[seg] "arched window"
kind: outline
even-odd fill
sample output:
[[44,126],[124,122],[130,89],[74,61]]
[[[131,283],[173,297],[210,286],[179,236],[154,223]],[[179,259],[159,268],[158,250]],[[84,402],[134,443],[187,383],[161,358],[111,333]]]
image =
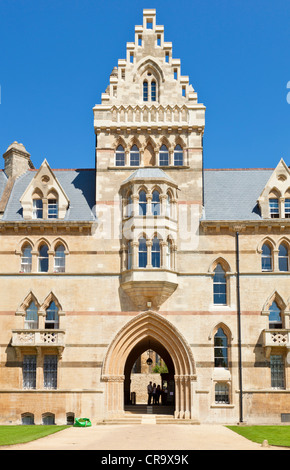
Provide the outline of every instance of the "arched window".
[[32,268],[32,255],[31,253],[32,249],[30,245],[29,244],[25,244],[22,249],[21,262],[21,272],[27,273],[31,272]]
[[228,384],[222,382],[220,383],[216,383],[215,386],[215,403],[218,404],[229,404],[229,388]]
[[148,82],[145,80],[143,83],[143,101],[148,101]]
[[228,368],[228,340],[226,334],[225,334],[223,329],[220,327],[214,337],[214,365],[215,367],[219,367]]
[[261,259],[262,263],[262,271],[271,271],[272,269],[272,250],[270,246],[266,243],[262,245],[262,255]]
[[58,309],[54,301],[52,301],[46,311],[45,328],[46,329],[58,329],[59,327],[59,320]]
[[160,149],[159,154],[159,165],[162,166],[168,166],[169,164],[169,153],[167,147],[163,144]]
[[174,150],[174,165],[177,166],[182,166],[183,164],[183,151],[180,145],[177,145]]
[[139,215],[141,215],[145,216],[147,212],[147,198],[146,194],[144,190],[141,190],[139,193]]
[[151,83],[151,101],[156,101],[156,82],[153,80]]
[[[34,425],[34,415],[31,413],[23,413],[21,416],[21,424],[24,425]],[[34,387],[25,387],[25,386],[22,388],[35,388],[36,386],[36,382]]]
[[61,244],[60,244],[56,247],[55,251],[54,264],[54,271],[59,273],[61,272],[65,272],[65,247]]
[[285,218],[290,218],[290,200],[289,198],[285,198],[284,209],[285,214]]
[[159,215],[160,215],[160,195],[158,191],[156,190],[154,190],[152,196],[152,215],[156,216]]
[[138,252],[139,256],[139,267],[144,268],[146,268],[147,264],[147,248],[146,239],[144,238],[140,238],[139,241],[139,248]]
[[48,252],[48,247],[46,244],[42,244],[39,250],[38,259],[38,272],[47,272],[48,270],[49,261]]
[[214,270],[213,287],[213,292],[214,304],[217,304],[224,305],[227,303],[226,282],[226,278],[225,273],[221,265],[219,263]]
[[152,264],[153,268],[160,268],[160,263],[161,259],[160,254],[160,243],[158,238],[156,237],[154,237],[152,245]]
[[123,145],[119,145],[116,150],[115,155],[115,162],[116,166],[124,166],[125,164],[125,152],[123,147],[121,146]]
[[24,326],[25,324],[25,329],[37,329],[38,327],[38,311],[37,307],[33,301],[32,301],[26,310],[25,319],[25,321]]
[[133,145],[130,151],[130,165],[133,166],[139,166],[140,162],[140,158],[139,151],[138,147],[135,145]]
[[288,258],[288,249],[286,245],[282,243],[281,243],[279,247],[278,257],[279,265],[279,270],[282,271],[288,271],[288,263],[289,265]]
[[274,301],[269,309],[270,314],[269,315],[269,328],[272,329],[278,329],[282,328],[282,324],[281,311],[276,302]]

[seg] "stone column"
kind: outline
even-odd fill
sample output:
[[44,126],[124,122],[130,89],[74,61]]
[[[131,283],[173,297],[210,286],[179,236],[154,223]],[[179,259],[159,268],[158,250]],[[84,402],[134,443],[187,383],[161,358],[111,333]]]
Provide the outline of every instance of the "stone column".
[[167,267],[166,257],[167,253],[167,245],[168,245],[166,241],[161,241],[160,244],[161,258],[161,262],[160,264],[161,268],[166,269]]
[[138,267],[138,248],[139,244],[138,241],[132,241],[132,265],[131,269],[134,269]]
[[147,266],[148,268],[152,268],[152,244],[153,244],[151,240],[147,240],[149,241],[146,241],[147,251]]

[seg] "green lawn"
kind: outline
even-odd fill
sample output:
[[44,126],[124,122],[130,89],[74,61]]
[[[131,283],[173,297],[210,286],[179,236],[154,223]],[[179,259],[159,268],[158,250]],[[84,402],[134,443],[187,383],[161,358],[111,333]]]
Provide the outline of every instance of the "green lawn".
[[22,443],[24,443],[38,439],[67,428],[69,426],[43,425],[11,425],[6,426],[0,426],[0,446],[7,445],[12,445]]
[[290,447],[290,426],[265,426],[262,425],[258,426],[227,426],[228,428],[250,440],[261,444],[264,440],[268,441],[269,445],[277,446]]

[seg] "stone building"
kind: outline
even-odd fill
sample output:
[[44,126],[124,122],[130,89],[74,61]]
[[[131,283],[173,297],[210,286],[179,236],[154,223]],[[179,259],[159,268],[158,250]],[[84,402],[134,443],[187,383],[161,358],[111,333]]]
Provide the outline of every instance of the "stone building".
[[74,417],[89,417],[93,423],[123,416],[132,391],[130,377],[133,365],[144,352],[152,349],[162,358],[168,369],[167,379],[171,389],[174,418],[200,423],[286,423],[290,416],[289,335],[290,296],[289,265],[290,170],[283,160],[278,158],[276,169],[209,170],[204,168],[203,157],[205,110],[187,76],[181,75],[181,62],[172,56],[172,44],[164,40],[164,28],[156,24],[155,10],[143,10],[143,25],[135,27],[134,42],[127,43],[126,55],[112,71],[107,89],[93,110],[96,139],[95,167],[88,169],[51,169],[46,159],[38,170],[34,168],[33,159],[22,144],[13,142],[4,154],[4,170],[0,171],[0,274],[1,278],[0,313],[0,424],[28,422],[61,424],[72,421]]

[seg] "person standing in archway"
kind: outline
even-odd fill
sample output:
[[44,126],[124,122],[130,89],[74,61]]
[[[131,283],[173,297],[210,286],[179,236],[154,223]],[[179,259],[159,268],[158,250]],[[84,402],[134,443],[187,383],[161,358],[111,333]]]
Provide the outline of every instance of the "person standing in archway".
[[152,382],[150,381],[147,387],[148,399],[148,405],[151,405],[152,395],[153,391]]

